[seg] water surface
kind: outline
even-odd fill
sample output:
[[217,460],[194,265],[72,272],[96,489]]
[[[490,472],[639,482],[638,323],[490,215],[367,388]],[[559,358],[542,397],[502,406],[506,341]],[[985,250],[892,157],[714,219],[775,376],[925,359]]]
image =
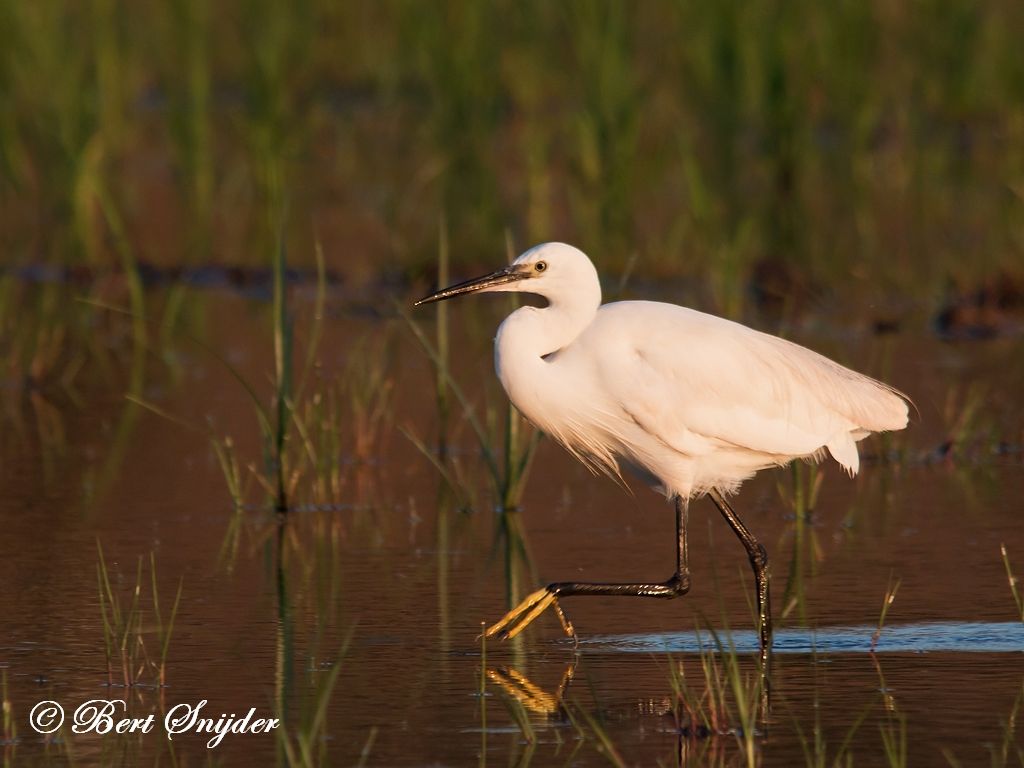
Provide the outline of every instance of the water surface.
[[[73,390],[22,391],[7,398],[0,460],[2,536],[0,658],[17,724],[16,758],[31,763],[65,759],[61,745],[47,747],[26,721],[32,705],[46,697],[70,707],[92,698],[124,698],[135,717],[206,698],[215,712],[278,712],[297,734],[333,662],[342,664],[328,705],[323,744],[332,763],[385,765],[604,764],[587,713],[629,765],[739,758],[732,734],[692,740],[675,719],[670,667],[681,662],[689,681],[700,683],[700,650],[709,648],[709,627],[739,652],[744,673],[752,673],[751,579],[742,548],[706,501],[691,507],[693,591],[675,602],[578,598],[564,603],[582,638],[577,654],[548,615],[516,641],[480,647],[480,626],[503,615],[510,600],[551,579],[662,579],[674,565],[672,509],[643,487],[630,494],[583,469],[549,442],[542,443],[509,539],[470,431],[454,416],[451,448],[474,503],[469,511],[398,428],[426,437],[435,429],[432,370],[400,324],[338,305],[328,319],[317,377],[343,376],[358,338],[381,350],[394,396],[367,458],[343,451],[336,495],[308,496],[288,521],[280,549],[278,519],[255,503],[236,513],[206,436],[125,402],[130,361],[81,377]],[[908,433],[863,444],[864,470],[855,480],[828,466],[813,515],[794,515],[789,471],[762,474],[737,497],[736,508],[770,551],[777,632],[772,713],[758,737],[764,765],[804,764],[803,740],[817,727],[833,754],[856,726],[856,764],[878,764],[883,758],[882,730],[902,722],[913,765],[940,765],[946,748],[967,764],[989,763],[989,748],[1002,742],[1024,685],[1024,627],[1016,618],[999,547],[1004,542],[1019,573],[1024,571],[1024,471],[1018,445],[991,443],[982,427],[961,452],[938,452],[950,427],[950,398],[979,379],[988,385],[982,418],[1019,426],[1020,342],[1005,339],[953,347],[909,332],[892,338],[834,334],[799,339],[878,374],[884,356],[887,378],[913,396],[919,414]],[[108,687],[96,574],[99,541],[116,589],[130,596],[138,558],[155,554],[162,602],[169,603],[181,578],[183,594],[168,657],[167,687]],[[162,359],[152,359],[141,397],[180,419],[231,437],[243,466],[262,462],[255,412],[233,374],[207,351],[177,338]],[[220,291],[190,296],[204,311],[203,338],[269,399],[270,348],[264,302]],[[70,745],[77,761],[134,763],[207,760],[204,738],[74,736]],[[488,341],[500,309],[491,305],[466,316],[455,372],[473,394],[493,385]],[[210,756],[229,765],[283,760],[274,735],[229,736]],[[886,590],[901,579],[875,654],[868,653]]]

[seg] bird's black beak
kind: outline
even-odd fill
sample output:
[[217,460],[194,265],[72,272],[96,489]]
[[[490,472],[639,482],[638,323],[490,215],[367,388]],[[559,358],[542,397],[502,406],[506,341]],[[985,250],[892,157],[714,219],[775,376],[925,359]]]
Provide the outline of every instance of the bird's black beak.
[[510,265],[489,274],[453,285],[435,292],[417,301],[415,306],[449,299],[459,295],[495,288],[505,284],[519,281],[531,276],[532,272],[529,268],[521,265]]

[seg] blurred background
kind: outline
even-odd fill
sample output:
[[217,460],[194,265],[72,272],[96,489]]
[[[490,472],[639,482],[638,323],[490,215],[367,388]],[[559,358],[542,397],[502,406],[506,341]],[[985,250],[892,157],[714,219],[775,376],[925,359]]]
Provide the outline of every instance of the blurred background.
[[447,222],[455,265],[500,263],[508,235],[517,249],[557,238],[581,246],[609,276],[638,265],[641,275],[695,277],[706,283],[713,309],[737,316],[749,298],[770,302],[832,301],[831,292],[924,305],[937,312],[952,298],[980,289],[1019,293],[1024,260],[1024,9],[1016,0],[889,2],[566,2],[383,2],[150,0],[28,3],[1,0],[0,11],[0,240],[6,269],[65,268],[86,280],[137,264],[167,276],[208,264],[247,270],[266,265],[282,227],[291,265],[312,265],[314,240],[322,243],[333,277],[358,283],[409,281],[432,273],[440,222]]

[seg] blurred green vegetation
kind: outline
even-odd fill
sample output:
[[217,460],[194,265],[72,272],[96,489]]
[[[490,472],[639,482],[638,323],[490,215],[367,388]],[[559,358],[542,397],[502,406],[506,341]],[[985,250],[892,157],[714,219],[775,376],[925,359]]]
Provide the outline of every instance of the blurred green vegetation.
[[328,0],[95,0],[79,2],[0,0],[0,244],[5,264],[124,269],[125,248],[141,263],[169,269],[207,263],[248,266],[269,264],[282,218],[291,263],[312,265],[315,239],[323,243],[330,270],[360,282],[395,275],[410,279],[433,272],[438,221],[449,222],[453,266],[459,269],[501,261],[506,230],[520,247],[551,238],[578,243],[612,274],[640,258],[643,274],[707,279],[718,310],[737,315],[751,283],[765,300],[787,301],[823,286],[931,301],[952,281],[969,284],[1024,265],[1024,9],[1019,0],[920,0],[916,2],[792,1],[650,2],[459,0],[438,4],[398,0],[335,3]]

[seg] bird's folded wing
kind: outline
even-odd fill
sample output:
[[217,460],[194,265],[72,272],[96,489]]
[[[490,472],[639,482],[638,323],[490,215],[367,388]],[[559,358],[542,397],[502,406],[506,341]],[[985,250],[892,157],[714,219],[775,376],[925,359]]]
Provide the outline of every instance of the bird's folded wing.
[[900,428],[906,424],[906,404],[886,386],[847,369],[810,350],[720,318],[662,304],[668,308],[645,334],[629,333],[620,335],[618,343],[626,346],[616,355],[602,356],[601,373],[605,386],[632,420],[672,448],[688,454],[732,447],[779,457],[808,456],[835,442],[841,447],[871,431]]

